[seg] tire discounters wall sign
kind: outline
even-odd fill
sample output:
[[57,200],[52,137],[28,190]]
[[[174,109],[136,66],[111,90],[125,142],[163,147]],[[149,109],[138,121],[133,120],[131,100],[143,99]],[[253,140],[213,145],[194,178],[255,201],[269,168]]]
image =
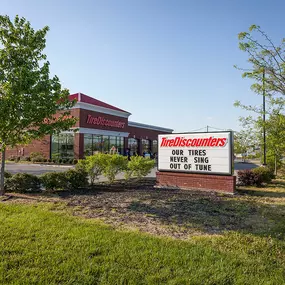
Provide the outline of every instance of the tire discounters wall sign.
[[232,175],[232,147],[233,145],[231,132],[214,132],[210,133],[187,133],[175,134],[159,135],[158,140],[158,171],[182,172],[215,174]]

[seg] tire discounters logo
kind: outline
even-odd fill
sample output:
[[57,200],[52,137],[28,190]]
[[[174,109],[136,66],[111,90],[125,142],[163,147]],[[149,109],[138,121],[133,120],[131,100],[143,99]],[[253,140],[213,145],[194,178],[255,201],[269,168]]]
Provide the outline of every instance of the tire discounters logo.
[[181,134],[159,135],[158,162],[158,171],[184,172],[189,172],[215,174],[223,174],[228,175],[232,174],[232,147],[231,132],[221,132],[219,133],[197,133]]
[[87,123],[90,124],[105,126],[119,128],[124,128],[125,124],[126,123],[118,120],[111,120],[105,119],[105,118],[100,116],[96,117],[94,117],[90,115],[88,115],[87,118]]

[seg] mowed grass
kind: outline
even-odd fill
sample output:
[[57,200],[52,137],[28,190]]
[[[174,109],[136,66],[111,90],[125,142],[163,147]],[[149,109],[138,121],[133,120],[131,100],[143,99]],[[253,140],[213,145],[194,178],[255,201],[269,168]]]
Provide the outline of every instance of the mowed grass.
[[73,217],[63,211],[55,212],[51,210],[55,206],[47,203],[29,204],[8,203],[2,202],[0,206],[0,284],[279,284],[285,284],[285,240],[270,237],[234,232],[228,232],[223,235],[209,235],[194,237],[186,241],[155,237],[137,232],[124,232],[115,230],[98,222],[77,217]]

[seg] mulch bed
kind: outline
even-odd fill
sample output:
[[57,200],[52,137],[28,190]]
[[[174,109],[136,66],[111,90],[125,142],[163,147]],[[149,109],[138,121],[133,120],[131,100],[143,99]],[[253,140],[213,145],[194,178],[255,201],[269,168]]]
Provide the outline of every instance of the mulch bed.
[[266,224],[258,214],[257,218],[257,209],[249,203],[237,201],[235,197],[223,195],[211,192],[194,191],[163,189],[154,188],[155,179],[149,178],[138,182],[134,181],[128,183],[118,181],[112,185],[105,183],[98,184],[89,189],[83,189],[75,191],[60,191],[46,196],[35,194],[25,195],[13,194],[15,199],[29,203],[36,201],[48,201],[55,204],[54,210],[59,202],[64,202],[68,210],[74,215],[98,219],[118,229],[138,230],[152,234],[171,237],[181,239],[186,239],[191,236],[221,234],[225,231],[232,230],[245,230],[250,232],[252,225],[246,221],[251,220],[256,217],[261,224]]

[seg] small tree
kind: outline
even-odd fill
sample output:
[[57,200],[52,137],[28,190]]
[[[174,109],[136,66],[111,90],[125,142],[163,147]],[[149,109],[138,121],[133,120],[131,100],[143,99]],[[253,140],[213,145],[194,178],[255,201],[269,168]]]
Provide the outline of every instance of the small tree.
[[130,161],[128,161],[127,168],[125,172],[125,177],[127,180],[131,178],[132,177],[136,177],[139,179],[140,179],[148,175],[151,171],[155,165],[155,161],[151,159],[142,157],[143,156],[132,156]]
[[[264,100],[266,104],[262,104],[255,106],[247,105],[243,104],[239,101],[235,101],[235,105],[249,111],[254,112],[257,116],[243,118],[247,123],[250,122],[252,127],[260,134],[259,137],[260,140],[259,145],[265,148],[261,134],[263,134],[265,129],[267,143],[266,148],[268,154],[275,154],[275,158],[277,158],[282,148],[283,140],[280,136],[282,132],[282,127],[277,128],[276,121],[276,114],[281,114],[284,112],[285,98],[285,41],[283,38],[279,44],[275,44],[267,34],[257,25],[252,25],[247,32],[242,32],[238,34],[239,44],[239,48],[243,51],[248,54],[249,69],[238,68],[243,71],[242,76],[253,80],[254,82],[251,86],[251,88],[256,94],[261,95],[260,102]],[[265,114],[267,118],[265,122]],[[266,110],[264,110],[265,105],[266,105]]]
[[8,16],[0,16],[0,110],[0,140],[2,156],[0,187],[0,194],[4,194],[5,151],[8,146],[13,147],[18,144],[28,143],[33,139],[37,139],[49,134],[63,130],[67,130],[75,124],[76,120],[70,116],[69,110],[75,103],[68,100],[69,91],[66,89],[62,89],[58,76],[50,78],[49,63],[46,56],[43,52],[46,45],[46,35],[49,29],[47,26],[42,29],[35,31],[27,20],[16,15],[13,23]]
[[82,169],[87,172],[90,178],[91,185],[93,185],[95,181],[95,180],[99,179],[99,177],[102,173],[106,164],[106,154],[99,153],[91,156],[87,156],[84,160],[79,160],[78,164],[76,165],[76,169]]
[[115,178],[115,176],[121,172],[126,170],[127,169],[128,159],[127,157],[117,154],[112,155],[110,154],[105,154],[105,164],[103,172],[104,176],[107,177],[110,183],[114,182]]

